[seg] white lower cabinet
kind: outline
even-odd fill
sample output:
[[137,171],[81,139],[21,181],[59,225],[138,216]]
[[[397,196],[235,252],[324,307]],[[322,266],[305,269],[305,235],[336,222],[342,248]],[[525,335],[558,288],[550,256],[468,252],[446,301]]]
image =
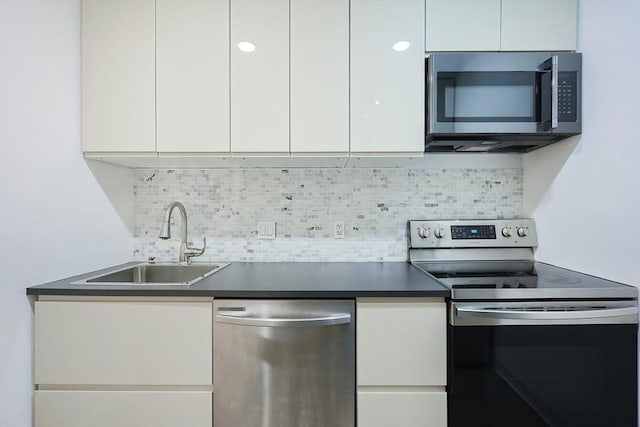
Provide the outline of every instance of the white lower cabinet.
[[445,391],[429,392],[398,392],[388,391],[386,392],[358,392],[357,398],[358,408],[357,427],[447,427],[447,397]]
[[62,300],[55,297],[41,297],[35,304],[35,427],[208,427],[212,426],[213,358],[213,304],[211,298],[148,298],[94,299],[66,297]]
[[[213,422],[213,300],[209,298],[108,298],[41,297],[35,304],[35,427],[210,427]],[[414,298],[373,298],[357,300],[357,427],[445,427],[447,418],[446,379],[446,305],[442,299]]]
[[442,301],[423,299],[359,299],[357,307],[357,377],[359,386],[446,386],[446,304]]
[[379,427],[392,425],[396,427],[445,427],[447,419],[446,376],[446,303],[441,299],[397,298],[379,299],[357,299],[357,382],[358,390],[357,427]]
[[35,427],[178,427],[212,427],[212,392],[184,391],[165,392],[161,391],[35,391]]
[[35,305],[35,383],[40,384],[71,384],[130,385],[210,385],[212,378],[212,302],[94,301],[38,301]]

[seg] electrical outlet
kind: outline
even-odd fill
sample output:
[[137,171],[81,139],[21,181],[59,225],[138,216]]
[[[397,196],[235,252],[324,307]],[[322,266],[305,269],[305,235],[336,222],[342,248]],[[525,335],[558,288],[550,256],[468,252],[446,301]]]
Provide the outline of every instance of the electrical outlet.
[[258,239],[276,239],[276,223],[272,221],[263,221],[258,223]]
[[339,221],[341,222],[334,222],[334,238],[337,239],[344,239],[345,237],[345,226],[344,222]]

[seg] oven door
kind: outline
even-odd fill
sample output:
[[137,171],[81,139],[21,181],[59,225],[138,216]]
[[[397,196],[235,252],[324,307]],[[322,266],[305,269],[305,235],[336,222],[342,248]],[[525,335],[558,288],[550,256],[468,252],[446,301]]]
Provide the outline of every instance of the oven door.
[[527,303],[451,303],[449,341],[449,392],[448,397],[449,427],[537,427],[541,426],[574,427],[637,426],[637,325],[638,313],[636,301],[569,303],[565,302]]

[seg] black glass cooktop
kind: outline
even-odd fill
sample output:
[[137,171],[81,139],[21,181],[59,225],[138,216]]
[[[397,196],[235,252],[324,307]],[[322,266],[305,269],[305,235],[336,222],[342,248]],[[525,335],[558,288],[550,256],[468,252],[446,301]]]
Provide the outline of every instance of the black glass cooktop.
[[[452,298],[457,299],[523,299],[550,298],[554,299],[577,298],[637,298],[637,288],[616,282],[542,263],[536,261],[531,270],[516,272],[487,272],[475,273],[471,272],[459,273],[430,273],[444,285],[452,289]],[[428,272],[428,263],[415,263],[422,270]]]
[[494,273],[439,273],[433,274],[434,276],[451,288],[484,289],[514,289],[533,288],[537,287],[538,279],[534,272],[496,272]]

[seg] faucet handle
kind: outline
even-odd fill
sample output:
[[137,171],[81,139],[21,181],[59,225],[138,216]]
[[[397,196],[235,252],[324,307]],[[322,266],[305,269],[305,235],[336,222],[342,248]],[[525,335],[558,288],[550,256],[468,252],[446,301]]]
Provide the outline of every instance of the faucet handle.
[[206,249],[206,237],[203,237],[203,245],[202,249],[186,247],[184,252],[187,259],[189,258],[201,256],[205,251]]

